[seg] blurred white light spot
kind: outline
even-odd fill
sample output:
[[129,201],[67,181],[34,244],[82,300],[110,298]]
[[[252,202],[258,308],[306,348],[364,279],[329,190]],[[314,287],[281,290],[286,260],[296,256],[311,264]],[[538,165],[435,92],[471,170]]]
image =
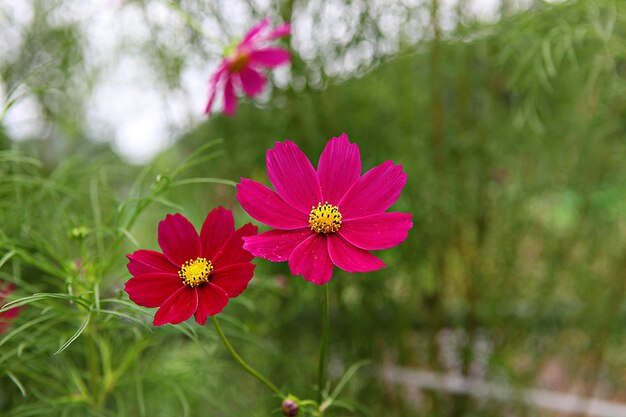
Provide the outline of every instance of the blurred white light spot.
[[16,140],[24,140],[38,138],[41,134],[45,126],[42,122],[42,117],[35,99],[30,96],[24,96],[16,101],[13,105],[7,112],[4,118],[3,123],[9,136]]

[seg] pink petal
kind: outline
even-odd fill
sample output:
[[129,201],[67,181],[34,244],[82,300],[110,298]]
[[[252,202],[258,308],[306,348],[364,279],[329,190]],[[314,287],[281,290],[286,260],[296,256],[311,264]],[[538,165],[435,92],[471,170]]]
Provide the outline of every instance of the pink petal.
[[319,159],[317,171],[323,194],[324,200],[336,206],[349,188],[359,179],[361,172],[361,167],[360,152],[358,146],[349,142],[348,136],[344,133],[340,137],[331,139],[327,144]]
[[198,307],[198,299],[197,288],[192,288],[187,286],[183,286],[163,302],[156,314],[154,318],[153,325],[158,326],[165,324],[177,324],[186,320],[192,316]]
[[[24,307],[15,307],[4,312],[0,313],[0,334],[4,333],[14,319],[19,315],[21,311]],[[16,287],[14,283],[0,282],[0,308],[7,302],[7,297],[11,295],[15,291]]]
[[242,46],[249,43],[252,39],[256,37],[259,33],[267,27],[268,27],[270,23],[269,18],[265,18],[251,29],[248,32],[240,43],[239,45]]
[[241,294],[247,287],[253,276],[256,265],[247,262],[243,263],[232,264],[220,269],[216,269],[210,276],[210,282],[214,285],[219,287],[225,291],[228,295],[228,297],[233,298]]
[[131,254],[127,255],[127,257],[130,261],[127,266],[128,270],[134,276],[155,272],[167,272],[176,274],[178,272],[179,268],[170,262],[162,253],[150,250],[138,250]]
[[251,252],[254,256],[260,257],[275,262],[283,262],[288,260],[293,250],[302,242],[313,234],[309,227],[293,230],[273,230],[254,236],[244,238],[245,241],[244,248]]
[[407,178],[406,174],[402,170],[402,165],[396,165],[391,161],[387,161],[382,164],[373,168],[360,177],[346,193],[338,205],[344,221],[355,218],[363,217],[384,212],[399,198],[400,193],[406,182]]
[[136,276],[125,283],[125,290],[128,294],[130,299],[137,304],[146,307],[152,308],[160,306],[161,304],[184,285],[180,277],[174,273],[150,273]]
[[[9,321],[17,317],[24,306],[20,306],[22,307],[15,307],[1,313],[0,314],[0,320],[7,321]],[[1,308],[3,306],[1,305],[0,305]]]
[[334,235],[328,237],[328,251],[333,263],[340,268],[348,272],[365,272],[374,271],[385,267],[385,264],[378,258],[365,250],[356,247],[348,242],[339,235]]
[[218,84],[225,72],[227,68],[226,62],[222,61],[222,62],[216,71],[211,78],[209,82],[209,96],[207,104],[205,110],[205,114],[211,114],[211,110],[217,93]]
[[233,78],[229,77],[226,82],[224,89],[224,113],[229,116],[231,116],[235,114],[237,106],[237,97],[236,97],[233,85]]
[[249,262],[253,259],[253,255],[243,248],[243,237],[257,234],[258,228],[250,223],[247,223],[236,231],[225,243],[220,250],[211,261],[215,269],[220,269],[232,264]]
[[379,250],[393,247],[403,242],[407,237],[409,229],[413,226],[412,220],[412,215],[408,213],[386,212],[378,214],[351,220],[343,221],[338,234],[355,246],[367,250]]
[[195,321],[203,326],[206,322],[208,316],[212,316],[217,314],[223,310],[229,301],[229,297],[224,290],[210,283],[196,287],[198,302],[197,309],[195,313]]
[[249,64],[252,66],[258,66],[262,67],[273,68],[284,64],[290,62],[291,58],[289,52],[283,48],[276,47],[270,48],[269,47],[252,51],[249,55]]
[[213,258],[226,242],[235,232],[234,220],[232,212],[220,206],[212,210],[207,216],[203,224],[200,234],[200,238],[202,245],[202,256],[209,260]]
[[310,162],[302,151],[298,148],[296,144],[290,141],[286,141],[283,143],[277,142],[274,148],[267,151],[266,160],[268,176],[272,184],[281,198],[293,207],[306,214],[310,213],[312,207],[323,201],[321,189],[317,175]]
[[327,245],[328,236],[320,234],[313,234],[299,245],[293,250],[289,259],[290,272],[294,275],[301,275],[307,280],[317,285],[323,285],[331,279],[333,271],[333,263],[329,255]]
[[248,66],[244,66],[237,74],[240,78],[243,90],[245,94],[249,97],[254,97],[261,93],[266,83],[266,79],[262,74]]
[[263,37],[265,41],[270,41],[276,39],[289,35],[291,28],[290,24],[286,23],[283,24],[277,27],[267,35]]
[[164,255],[175,265],[179,266],[189,260],[195,259],[201,255],[201,245],[200,240],[194,227],[185,217],[178,213],[173,215],[168,214],[165,219],[159,223],[158,232],[158,241]]
[[306,213],[298,211],[288,204],[273,191],[259,183],[248,179],[242,178],[241,183],[237,185],[237,199],[248,214],[256,220],[274,228],[281,229],[295,229],[304,227],[308,227],[308,210]]

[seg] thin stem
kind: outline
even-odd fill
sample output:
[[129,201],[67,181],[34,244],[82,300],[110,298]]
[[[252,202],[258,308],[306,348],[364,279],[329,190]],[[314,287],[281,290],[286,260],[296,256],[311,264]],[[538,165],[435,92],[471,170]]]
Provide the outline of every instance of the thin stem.
[[99,372],[100,367],[97,349],[93,336],[93,328],[90,320],[87,325],[89,326],[86,330],[86,336],[85,340],[87,344],[86,354],[87,364],[89,370],[91,393],[90,391],[92,406],[95,412],[101,408],[102,404],[98,401],[99,395],[99,381],[100,383]]
[[167,1],[167,3],[174,11],[178,13],[180,17],[184,20],[186,24],[200,35],[205,37],[205,33],[202,27],[201,23],[180,7],[180,5],[173,1]]
[[176,1],[172,1],[166,0],[167,5],[172,9],[182,18],[189,28],[195,31],[198,35],[212,43],[218,45],[222,43],[217,39],[208,35],[204,30],[200,21],[196,19],[193,15],[185,11]]
[[327,356],[329,336],[329,284],[324,285],[323,306],[322,330],[321,341],[318,374],[318,402],[322,403],[323,389],[325,385],[325,378],[327,363]]
[[216,317],[213,315],[212,320],[219,337],[224,345],[231,355],[247,372],[253,376],[258,380],[265,385],[280,398],[284,398],[285,396],[279,389],[266,378],[244,361],[234,349],[226,337]]

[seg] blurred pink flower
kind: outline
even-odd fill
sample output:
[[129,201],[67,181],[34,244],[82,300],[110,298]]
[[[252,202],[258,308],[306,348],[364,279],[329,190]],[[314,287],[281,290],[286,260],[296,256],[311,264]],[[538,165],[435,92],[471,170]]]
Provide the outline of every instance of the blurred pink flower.
[[150,250],[138,250],[127,256],[130,261],[127,267],[133,278],[126,283],[125,290],[129,295],[130,299],[139,305],[151,308],[158,307],[153,323],[156,327],[168,323],[177,324],[188,319],[193,315],[199,324],[205,324],[208,316],[216,315],[223,310],[231,298],[239,296],[247,287],[252,278],[255,265],[250,262],[253,257],[248,251],[244,250],[242,236],[256,234],[258,228],[249,223],[236,230],[234,226],[234,219],[231,211],[218,207],[208,214],[199,235],[193,225],[181,214],[167,215],[165,219],[158,224],[158,241],[163,253]]
[[[4,333],[10,325],[13,320],[18,316],[21,309],[20,307],[16,307],[0,313],[0,334]],[[11,283],[2,282],[4,283],[0,283],[0,308],[6,303],[6,298],[15,291],[15,285]]]
[[360,151],[356,144],[351,144],[345,133],[338,138],[331,138],[320,157],[316,171],[303,152],[291,141],[277,142],[274,148],[267,151],[266,160],[268,176],[276,192],[257,182],[243,178],[237,186],[237,198],[245,210],[255,219],[275,229],[255,236],[244,237],[244,247],[254,255],[276,262],[288,261],[291,273],[300,275],[319,286],[331,280],[334,265],[348,272],[363,272],[377,270],[385,266],[383,262],[368,251],[390,248],[404,242],[412,225],[412,214],[386,211],[399,197],[407,178],[400,165],[387,161],[361,175]]
[[222,61],[210,80],[209,85],[209,96],[205,111],[206,114],[210,114],[217,94],[221,91],[223,95],[224,113],[230,116],[234,115],[237,107],[237,97],[234,89],[242,90],[247,97],[254,97],[261,93],[265,86],[267,81],[265,77],[259,70],[263,68],[274,68],[290,62],[290,54],[285,48],[268,46],[270,41],[286,36],[290,33],[290,24],[281,25],[274,29],[270,27],[269,19],[266,18],[250,30],[239,44]]

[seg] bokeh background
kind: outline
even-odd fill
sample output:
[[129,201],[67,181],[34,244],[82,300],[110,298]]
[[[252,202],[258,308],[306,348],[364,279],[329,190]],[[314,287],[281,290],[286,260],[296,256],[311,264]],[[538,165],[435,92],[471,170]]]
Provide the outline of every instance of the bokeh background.
[[[235,211],[238,225],[251,220],[237,205],[233,184],[243,176],[266,183],[264,152],[278,140],[292,139],[316,162],[327,140],[344,132],[359,145],[366,170],[389,158],[404,165],[409,181],[394,210],[412,212],[415,224],[405,244],[380,254],[389,267],[379,272],[355,275],[337,272],[331,283],[330,369],[333,385],[352,364],[369,359],[342,391],[341,406],[325,416],[626,416],[626,1],[584,0],[559,2],[499,0],[327,0],[302,1],[98,0],[2,0],[0,12],[0,278],[19,287],[13,298],[29,297],[19,317],[0,338],[0,416],[279,416],[280,401],[231,362],[210,325],[150,326],[153,311],[134,306],[121,289],[129,276],[124,255],[141,247],[156,249],[156,226],[166,213],[181,212],[199,226],[210,208],[220,204]],[[260,261],[251,287],[219,316],[237,349],[276,383],[301,398],[315,396],[322,299],[321,289],[290,274],[286,265]],[[224,48],[264,16],[292,23],[292,65],[272,73],[272,86],[258,101],[243,101],[235,118],[202,115],[208,79]]]

